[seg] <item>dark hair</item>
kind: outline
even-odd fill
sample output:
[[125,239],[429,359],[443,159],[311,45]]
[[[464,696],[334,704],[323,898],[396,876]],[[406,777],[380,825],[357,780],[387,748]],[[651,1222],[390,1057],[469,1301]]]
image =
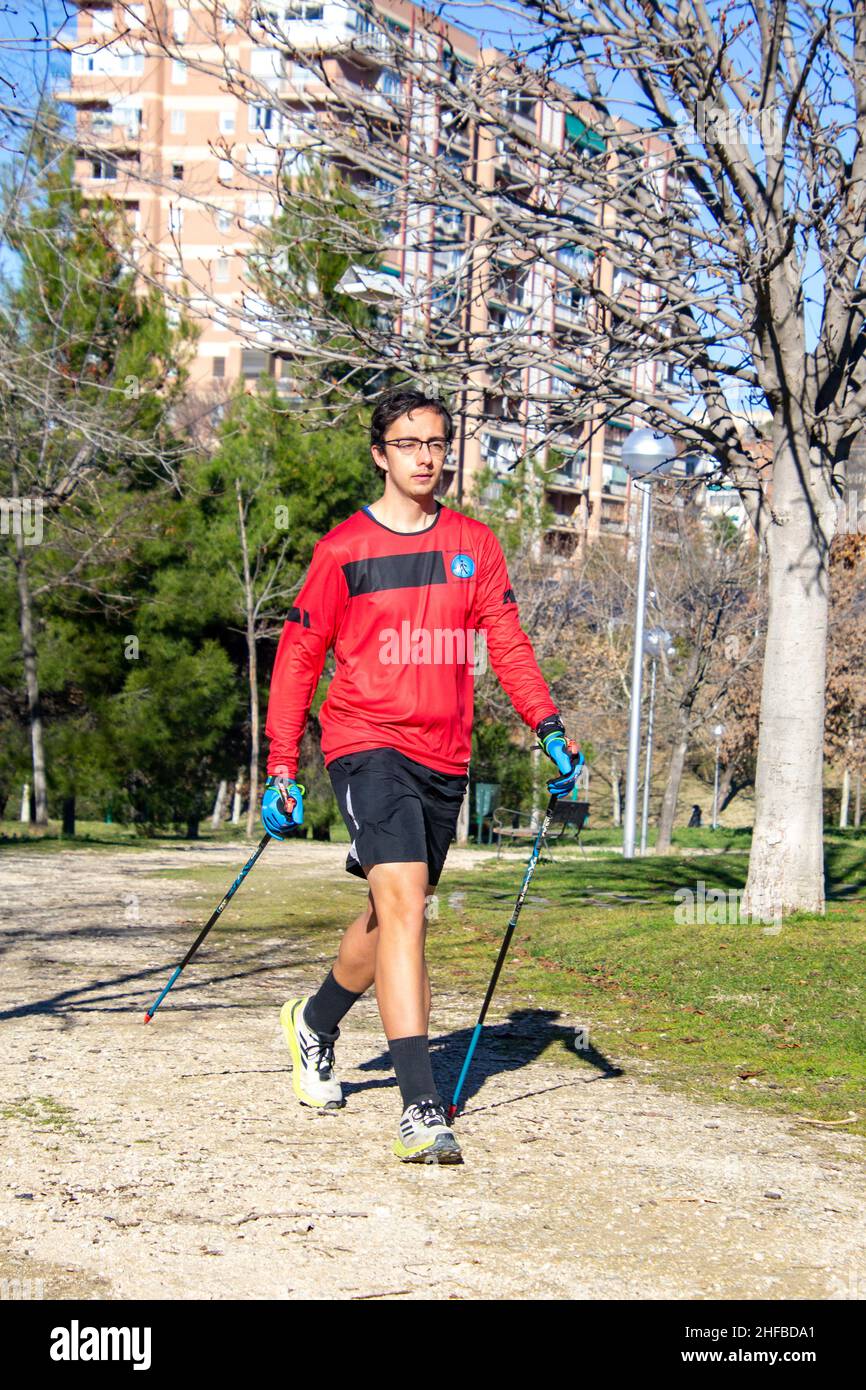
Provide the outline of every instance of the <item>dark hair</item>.
[[[387,391],[379,399],[373,411],[370,428],[371,446],[383,447],[386,433],[393,422],[400,417],[421,409],[435,409],[441,414],[446,440],[451,443],[454,432],[453,420],[449,411],[442,401],[419,390],[401,387]],[[377,463],[376,468],[383,472]]]

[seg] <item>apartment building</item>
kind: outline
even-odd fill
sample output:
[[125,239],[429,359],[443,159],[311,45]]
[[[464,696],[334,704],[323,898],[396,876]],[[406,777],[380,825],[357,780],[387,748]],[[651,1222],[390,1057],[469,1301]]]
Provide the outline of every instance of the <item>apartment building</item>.
[[[266,30],[258,38],[248,0],[142,0],[79,0],[76,31],[61,41],[70,53],[71,81],[58,97],[75,107],[78,145],[77,177],[84,191],[121,200],[139,240],[138,265],[143,277],[184,295],[200,331],[192,374],[193,390],[217,398],[241,377],[253,390],[257,379],[268,376],[287,397],[293,390],[291,356],[280,353],[266,305],[257,302],[244,271],[258,229],[274,215],[277,168],[304,169],[304,130],[314,133],[337,85],[348,84],[392,111],[401,78],[388,64],[388,39],[370,13],[429,51],[431,45],[468,70],[493,58],[471,35],[404,0],[372,0],[369,14],[338,0],[269,0],[262,8],[295,48],[320,55],[321,70],[286,61]],[[553,520],[543,539],[548,553],[568,560],[585,539],[629,530],[630,483],[621,463],[622,441],[632,426],[630,418],[603,421],[587,393],[582,431],[578,437],[529,420],[525,402],[539,391],[570,395],[582,387],[574,340],[587,313],[588,298],[554,267],[504,253],[495,259],[485,294],[469,297],[463,330],[470,336],[515,329],[547,344],[554,372],[526,366],[519,393],[489,370],[472,371],[462,389],[453,461],[443,480],[444,496],[466,497],[478,472],[488,465],[495,481],[529,450],[538,454]],[[434,240],[417,251],[404,220],[391,223],[394,247],[384,255],[381,272],[420,294],[428,325],[454,309],[435,282],[453,263],[455,242],[472,243],[475,230],[457,209],[435,213]],[[495,191],[499,182],[531,184],[532,173],[485,133],[448,138],[446,157]],[[591,149],[604,147],[589,123],[526,95],[508,99],[509,117],[555,149],[570,141]],[[640,296],[642,289],[608,264],[596,266],[576,247],[562,247],[557,256],[562,269],[596,275],[615,297]],[[635,367],[639,386],[683,397],[674,369],[651,364]],[[382,208],[396,201],[396,188],[341,163],[356,184]],[[220,66],[251,76],[256,93],[237,95],[242,83],[221,81]],[[287,124],[261,94],[270,91],[296,113]],[[581,214],[593,220],[599,212],[589,203]]]

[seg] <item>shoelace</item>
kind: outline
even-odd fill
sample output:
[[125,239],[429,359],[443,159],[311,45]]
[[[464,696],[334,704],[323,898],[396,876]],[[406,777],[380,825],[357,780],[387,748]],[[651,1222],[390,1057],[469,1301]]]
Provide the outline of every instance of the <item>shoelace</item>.
[[318,1043],[315,1067],[320,1076],[324,1079],[329,1079],[335,1060],[334,1044],[320,1040]]
[[335,1061],[334,1042],[324,1038],[313,1030],[302,1020],[304,1030],[312,1041],[308,1044],[302,1041],[302,1050],[307,1058],[311,1052],[315,1052],[314,1068],[322,1079],[329,1080]]
[[433,1127],[446,1123],[442,1106],[430,1100],[424,1100],[412,1106],[411,1111],[420,1122],[429,1127]]

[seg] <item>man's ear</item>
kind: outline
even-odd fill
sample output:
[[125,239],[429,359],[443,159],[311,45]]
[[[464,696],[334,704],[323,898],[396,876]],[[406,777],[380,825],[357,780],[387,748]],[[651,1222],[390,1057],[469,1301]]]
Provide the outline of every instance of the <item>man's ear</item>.
[[[378,471],[382,472],[383,475],[387,474],[387,460],[383,453],[378,446],[371,446],[371,454],[374,465]],[[377,453],[382,454],[382,462],[376,457]]]

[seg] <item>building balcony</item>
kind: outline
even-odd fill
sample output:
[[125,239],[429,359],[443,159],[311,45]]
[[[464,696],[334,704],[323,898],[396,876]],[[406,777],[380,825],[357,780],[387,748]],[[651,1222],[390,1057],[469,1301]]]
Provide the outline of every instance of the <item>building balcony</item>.
[[545,487],[549,490],[574,495],[580,495],[588,492],[588,482],[584,479],[565,472],[555,472],[545,476]]
[[111,110],[111,100],[105,89],[105,78],[100,77],[76,77],[74,87],[55,89],[54,98],[60,104],[68,104],[84,110]]
[[583,530],[585,525],[582,513],[576,511],[570,514],[556,514],[548,529],[553,531],[572,533]]
[[128,152],[137,152],[141,143],[141,121],[119,119],[111,112],[96,111],[83,113],[78,117],[77,134],[83,156],[99,150],[107,150],[117,154]]
[[554,303],[554,320],[559,324],[582,329],[588,329],[588,306],[586,302],[582,302],[576,305],[557,298]]
[[[350,28],[346,32],[343,42],[348,44],[348,53],[356,63],[381,67],[386,63],[388,56],[392,51],[392,46],[388,36],[379,30],[374,28],[360,30]],[[357,23],[361,16],[356,16]]]

